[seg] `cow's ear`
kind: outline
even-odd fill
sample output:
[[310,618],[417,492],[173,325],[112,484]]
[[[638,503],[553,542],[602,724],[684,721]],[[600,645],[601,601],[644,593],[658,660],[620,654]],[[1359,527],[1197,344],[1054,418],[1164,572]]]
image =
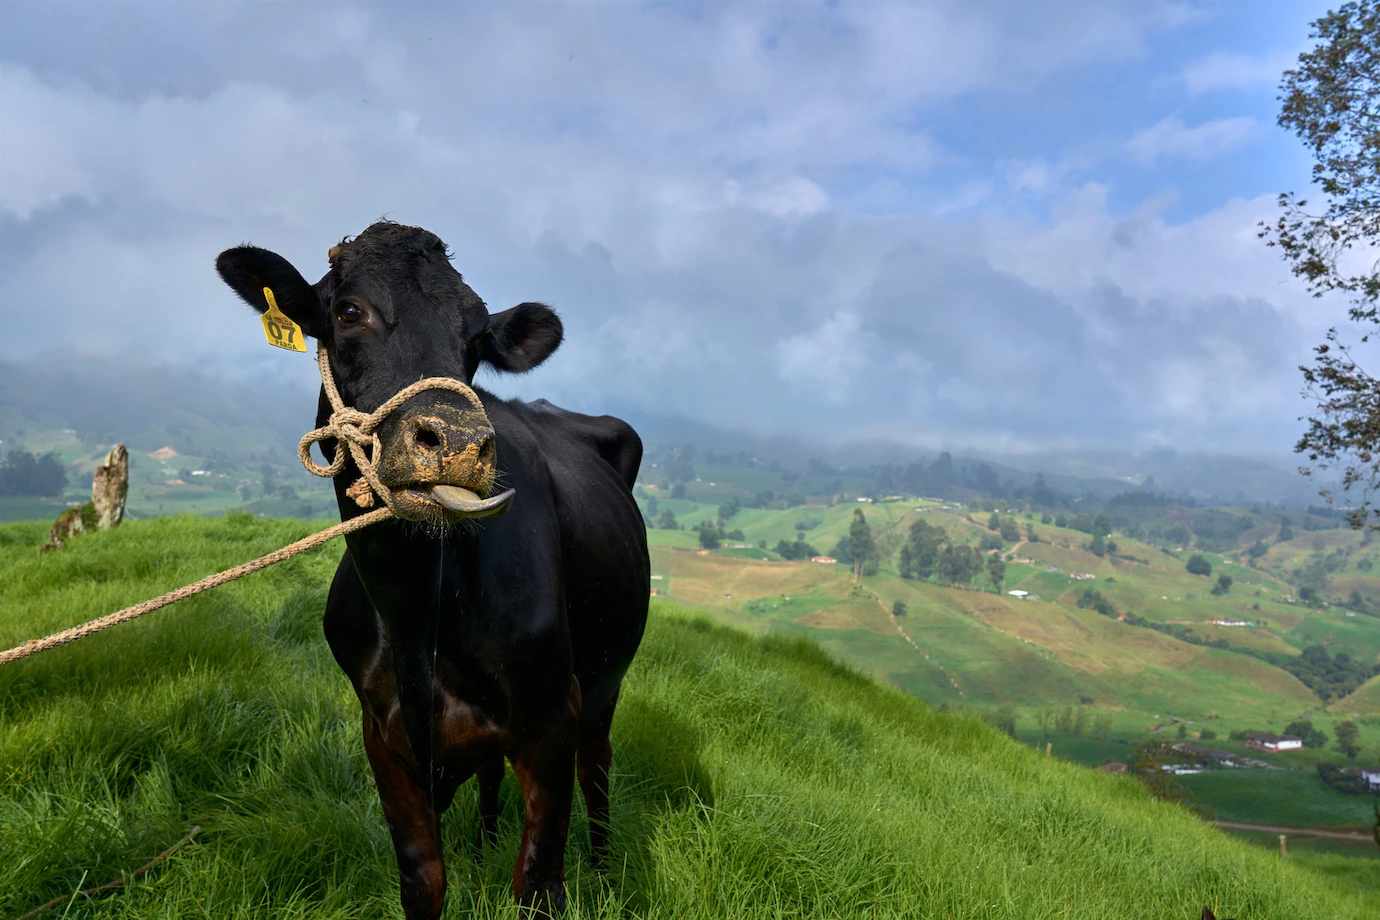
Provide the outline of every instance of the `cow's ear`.
[[262,314],[270,308],[263,289],[270,288],[278,308],[301,327],[307,335],[318,338],[323,327],[324,310],[317,292],[286,259],[271,251],[251,246],[241,246],[221,252],[216,261],[216,268],[223,280],[248,304]]
[[563,327],[555,312],[544,304],[528,302],[491,316],[488,333],[482,347],[481,358],[497,370],[516,373],[522,373],[537,367],[557,349],[563,338]]

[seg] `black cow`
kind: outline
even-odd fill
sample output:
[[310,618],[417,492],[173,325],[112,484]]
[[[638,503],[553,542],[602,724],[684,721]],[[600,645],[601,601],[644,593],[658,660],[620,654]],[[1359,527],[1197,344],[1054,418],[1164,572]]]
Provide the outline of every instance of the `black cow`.
[[[595,865],[607,854],[611,724],[621,684],[644,632],[651,583],[644,525],[631,493],[641,459],[641,442],[631,427],[616,418],[577,415],[544,402],[504,401],[476,388],[482,408],[451,391],[426,390],[412,398],[381,426],[380,481],[397,495],[401,516],[351,534],[328,596],[324,625],[328,643],[362,703],[365,746],[396,850],[405,916],[432,919],[442,911],[446,884],[438,821],[462,782],[477,774],[482,845],[497,833],[498,790],[507,757],[522,788],[526,818],[512,887],[518,902],[557,912],[564,908],[564,858],[576,771],[586,801]],[[506,372],[526,372],[546,359],[562,341],[562,325],[549,306],[528,302],[493,315],[452,266],[442,240],[422,229],[381,221],[329,251],[330,271],[313,285],[273,252],[248,246],[227,250],[216,261],[221,278],[261,314],[269,307],[262,289],[271,288],[279,308],[325,346],[345,404],[369,412],[419,377],[442,376],[470,382],[481,362]],[[489,495],[497,486],[517,492],[505,516],[469,521],[455,494]],[[345,490],[360,474],[351,461],[334,480],[342,519],[363,511]],[[331,410],[322,393],[317,425],[323,425]],[[324,443],[328,457],[344,446]]]

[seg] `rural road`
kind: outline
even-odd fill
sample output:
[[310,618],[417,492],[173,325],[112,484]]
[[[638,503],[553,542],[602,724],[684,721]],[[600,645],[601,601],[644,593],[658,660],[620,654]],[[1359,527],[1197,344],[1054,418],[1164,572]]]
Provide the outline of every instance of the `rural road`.
[[1321,837],[1357,843],[1374,843],[1371,835],[1360,832],[1348,832],[1309,828],[1291,827],[1223,821],[1214,821],[1213,824],[1221,828],[1276,833],[1289,835]]

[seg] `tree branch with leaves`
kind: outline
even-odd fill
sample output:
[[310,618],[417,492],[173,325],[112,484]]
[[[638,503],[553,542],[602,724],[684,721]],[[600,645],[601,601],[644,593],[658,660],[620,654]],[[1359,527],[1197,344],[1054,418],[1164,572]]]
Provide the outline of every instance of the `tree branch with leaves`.
[[[1380,235],[1380,0],[1352,0],[1315,21],[1310,36],[1317,44],[1299,57],[1298,66],[1282,74],[1279,125],[1296,133],[1314,155],[1312,181],[1324,198],[1324,205],[1315,208],[1292,192],[1279,196],[1280,214],[1274,222],[1261,222],[1260,236],[1280,251],[1295,276],[1301,278],[1315,297],[1342,292],[1350,298],[1349,318],[1360,327],[1361,344],[1380,331],[1380,261],[1376,258]],[[1313,366],[1302,366],[1306,393],[1318,401],[1305,432],[1294,447],[1310,461],[1303,473],[1341,467],[1343,491],[1360,488],[1347,517],[1355,528],[1368,524],[1376,490],[1380,488],[1380,382],[1361,366],[1335,327],[1315,350]],[[1330,504],[1334,497],[1328,488],[1320,491]]]

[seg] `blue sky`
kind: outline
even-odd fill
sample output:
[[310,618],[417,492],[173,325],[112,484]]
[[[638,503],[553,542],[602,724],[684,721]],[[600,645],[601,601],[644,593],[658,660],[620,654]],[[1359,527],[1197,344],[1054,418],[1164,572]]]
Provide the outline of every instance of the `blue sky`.
[[548,365],[522,380],[486,380],[498,392],[550,398],[582,411],[678,414],[737,428],[1013,450],[1091,444],[1288,452],[1305,411],[1297,368],[1345,305],[1311,300],[1253,231],[1280,191],[1305,189],[1310,162],[1300,143],[1274,125],[1279,72],[1295,60],[1325,3],[1204,0],[1056,0],[1046,3],[940,0],[927,3],[201,4],[18,2],[0,7],[0,301],[8,329],[0,357],[28,361],[65,349],[141,362],[176,362],[274,379],[311,405],[311,362],[272,351],[211,269],[217,251],[246,240],[280,251],[312,279],[324,271],[326,247],[381,215],[431,228],[452,246],[459,269],[495,310],[529,298],[550,301],[567,321],[567,343]]

